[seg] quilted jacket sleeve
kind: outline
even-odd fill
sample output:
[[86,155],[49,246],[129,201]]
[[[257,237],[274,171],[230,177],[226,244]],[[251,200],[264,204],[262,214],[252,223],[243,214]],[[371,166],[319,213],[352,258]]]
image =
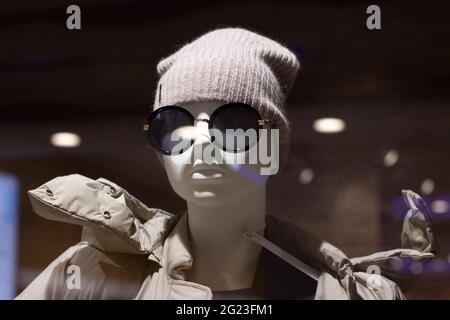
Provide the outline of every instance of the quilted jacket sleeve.
[[39,275],[25,290],[16,297],[17,300],[37,300],[58,299],[62,299],[64,288],[66,284],[66,271],[69,264],[70,266],[70,261],[74,254],[82,245],[76,245],[68,249],[56,259],[42,272]]
[[155,271],[156,265],[152,263],[147,263],[147,257],[142,255],[133,255],[117,253],[107,253],[93,247],[85,242],[82,242],[69,248],[49,265],[16,299],[21,300],[56,300],[79,299],[84,300],[113,299],[133,299],[138,293],[142,284],[148,275]]

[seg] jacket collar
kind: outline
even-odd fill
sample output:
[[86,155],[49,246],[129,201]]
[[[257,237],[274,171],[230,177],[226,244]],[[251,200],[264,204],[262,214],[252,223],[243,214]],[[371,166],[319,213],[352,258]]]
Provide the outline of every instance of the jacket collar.
[[175,226],[168,235],[164,241],[162,252],[161,263],[166,269],[169,276],[174,279],[185,280],[187,272],[189,271],[192,265],[192,257],[189,237],[188,222],[187,220],[188,216],[186,212],[184,212]]
[[[191,253],[190,238],[187,211],[175,216],[172,229],[165,232],[166,237],[148,258],[157,262],[164,270],[165,278],[173,292],[183,292],[182,298],[190,299],[191,297],[200,295],[212,299],[212,293],[210,287],[187,281],[187,272],[191,269],[193,260]],[[316,282],[267,250],[263,249],[256,270],[251,292],[254,297],[280,299],[296,297],[301,298],[309,297],[315,292]],[[299,236],[306,234],[298,226],[281,220],[270,215],[266,215],[266,227],[264,231],[264,237],[275,244],[297,256],[301,256],[297,243],[309,247],[313,241],[307,237]],[[284,290],[288,287],[294,287],[294,292]],[[176,287],[183,287],[183,290],[177,290]],[[308,258],[305,262],[311,262]]]
[[[300,289],[298,293],[289,293],[302,297],[308,296],[305,292],[314,292],[316,282],[299,271],[267,250],[263,250],[257,266],[251,292],[254,296],[263,298],[268,297],[283,298],[277,287],[287,287],[287,283],[297,282]],[[191,253],[190,238],[188,224],[188,216],[187,211],[179,214],[178,220],[172,230],[170,231],[162,244],[160,262],[161,265],[166,271],[168,278],[172,279],[185,286],[192,286],[192,282],[186,281],[187,273],[192,266],[193,260]],[[272,216],[266,215],[266,227],[264,231],[264,237],[269,241],[291,252],[300,256],[298,251],[291,248],[293,235],[304,234],[298,231],[298,227],[292,224],[284,222]],[[199,285],[195,288],[205,292],[207,296],[212,296],[210,287]],[[274,277],[274,273],[283,275],[278,277]],[[307,240],[303,238],[300,243]],[[282,282],[286,282],[284,286]]]

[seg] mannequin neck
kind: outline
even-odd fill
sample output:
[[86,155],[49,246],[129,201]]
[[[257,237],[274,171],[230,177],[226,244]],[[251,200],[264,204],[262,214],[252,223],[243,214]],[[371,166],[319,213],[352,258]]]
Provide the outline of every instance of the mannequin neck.
[[190,235],[190,241],[193,258],[192,268],[188,273],[188,280],[209,286],[214,291],[236,290],[251,287],[262,247],[243,236],[244,230],[263,231],[265,226],[265,187],[261,187],[237,202],[218,207],[203,207],[188,201],[188,223]]

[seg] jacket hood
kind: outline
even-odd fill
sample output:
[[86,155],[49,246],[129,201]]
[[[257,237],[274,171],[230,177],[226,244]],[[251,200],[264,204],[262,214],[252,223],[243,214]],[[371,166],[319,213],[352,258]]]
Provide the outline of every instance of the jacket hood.
[[148,207],[125,190],[109,180],[102,178],[94,180],[78,174],[56,177],[35,189],[28,191],[32,206],[35,212],[46,219],[75,224],[83,226],[83,239],[93,246],[105,251],[133,254],[147,254],[154,253],[155,258],[160,259],[162,241],[176,223],[177,216],[163,210]]

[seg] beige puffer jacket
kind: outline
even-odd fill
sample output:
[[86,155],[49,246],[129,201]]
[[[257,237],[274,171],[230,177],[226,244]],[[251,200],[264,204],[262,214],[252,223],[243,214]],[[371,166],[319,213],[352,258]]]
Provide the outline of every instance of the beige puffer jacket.
[[[16,299],[213,299],[213,294],[209,287],[186,280],[186,272],[193,263],[189,247],[189,233],[186,213],[175,215],[159,209],[149,208],[118,185],[103,178],[95,180],[76,174],[56,178],[28,192],[33,208],[37,214],[47,219],[76,224],[83,226],[81,242],[69,248],[43,271]],[[315,294],[315,299],[404,299],[399,285],[408,284],[410,277],[394,269],[395,262],[412,259],[421,260],[431,259],[436,248],[433,230],[423,208],[410,201],[416,194],[404,192],[405,199],[409,199],[410,209],[405,219],[402,236],[403,248],[374,254],[370,256],[350,259],[339,249],[326,242],[316,239],[296,225],[268,216],[264,236],[266,241],[282,248],[319,272],[320,276],[316,282],[266,250],[263,250],[253,288],[255,295],[261,298],[286,299],[301,299],[311,297]],[[79,269],[79,288],[68,285],[73,276],[71,265]],[[370,270],[375,265],[382,273],[374,278]]]

